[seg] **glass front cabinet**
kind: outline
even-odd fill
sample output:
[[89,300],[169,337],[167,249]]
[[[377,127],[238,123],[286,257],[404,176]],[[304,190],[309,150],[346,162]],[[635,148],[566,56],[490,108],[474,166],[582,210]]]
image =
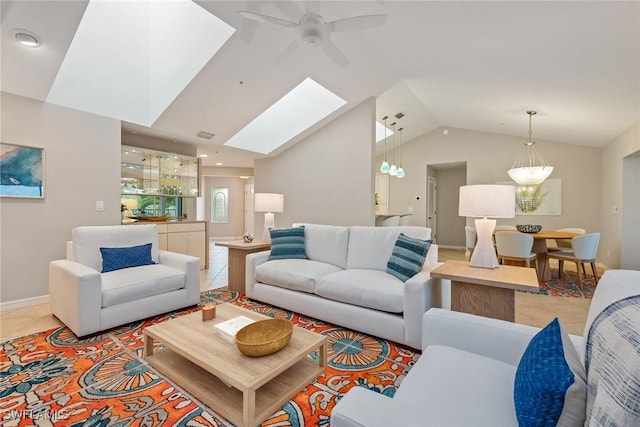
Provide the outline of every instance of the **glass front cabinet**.
[[122,145],[121,150],[121,192],[123,203],[131,214],[157,216],[168,215],[174,217],[186,217],[189,205],[194,204],[194,199],[199,196],[200,170],[200,163],[199,158]]

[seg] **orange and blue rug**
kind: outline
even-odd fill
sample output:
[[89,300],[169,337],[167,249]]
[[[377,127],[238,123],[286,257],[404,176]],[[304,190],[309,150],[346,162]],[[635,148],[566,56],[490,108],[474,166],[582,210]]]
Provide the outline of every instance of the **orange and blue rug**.
[[592,298],[596,287],[594,276],[588,275],[582,280],[583,286],[581,289],[578,285],[577,273],[572,271],[563,271],[563,281],[558,278],[558,269],[552,269],[552,280],[545,282],[540,282],[540,287],[539,294],[563,297],[586,298]]
[[[144,327],[199,310],[195,307],[130,324],[81,340],[65,327],[10,340],[0,343],[0,426],[54,425],[78,427],[83,426],[228,426],[233,425],[202,403],[147,364],[142,357]],[[331,410],[342,396],[352,387],[365,387],[392,397],[400,383],[420,356],[413,349],[248,299],[242,295],[222,288],[201,293],[201,304],[228,302],[273,317],[289,319],[295,325],[326,335],[328,340],[328,367],[324,373],[264,422],[261,426],[328,426]]]

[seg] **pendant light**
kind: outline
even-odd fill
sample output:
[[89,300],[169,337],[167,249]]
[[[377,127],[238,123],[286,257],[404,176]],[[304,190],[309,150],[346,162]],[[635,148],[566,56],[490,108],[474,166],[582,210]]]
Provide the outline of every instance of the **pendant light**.
[[388,116],[384,116],[382,120],[384,121],[385,134],[384,141],[384,150],[385,148],[384,155],[384,160],[381,165],[380,168],[380,172],[383,173],[389,173],[390,168],[386,158],[386,153],[387,127],[387,123]]
[[554,168],[545,161],[542,155],[538,154],[534,147],[535,143],[532,139],[532,131],[531,127],[532,117],[538,113],[535,111],[530,110],[526,112],[529,116],[529,121],[528,142],[525,143],[525,151],[514,163],[508,173],[512,180],[521,185],[539,185],[550,176]]
[[398,167],[396,176],[401,179],[405,176],[405,172],[402,165],[402,134],[403,128],[399,128],[398,130],[400,142],[399,143],[399,167]]
[[397,167],[395,161],[395,137],[396,133],[395,129],[396,121],[391,124],[393,134],[392,145],[392,164],[389,170],[389,175],[393,176],[397,176]]

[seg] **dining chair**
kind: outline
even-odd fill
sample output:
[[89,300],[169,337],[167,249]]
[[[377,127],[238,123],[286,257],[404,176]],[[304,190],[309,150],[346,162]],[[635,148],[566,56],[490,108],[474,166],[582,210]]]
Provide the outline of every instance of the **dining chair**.
[[[556,248],[552,248],[555,250],[567,250],[572,248],[571,244],[571,240],[565,239],[556,239]],[[562,232],[566,232],[578,234],[583,235],[586,233],[586,230],[582,228],[562,228],[555,231]]]
[[578,286],[583,290],[583,274],[586,278],[586,270],[583,263],[590,263],[596,285],[598,281],[597,271],[595,261],[600,237],[600,233],[589,233],[572,238],[571,243],[572,249],[552,252],[547,253],[548,258],[557,259],[559,264],[559,279],[563,280],[563,272],[564,260],[576,263],[578,282]]
[[468,259],[470,259],[475,247],[477,239],[477,233],[474,227],[466,226],[465,227],[465,242],[466,250],[468,253]]
[[514,261],[524,263],[526,267],[531,267],[531,261],[533,261],[537,271],[538,266],[537,261],[537,254],[532,251],[534,242],[534,238],[529,234],[517,232],[500,232],[495,234],[497,252],[497,256],[500,263],[504,263],[504,261]]

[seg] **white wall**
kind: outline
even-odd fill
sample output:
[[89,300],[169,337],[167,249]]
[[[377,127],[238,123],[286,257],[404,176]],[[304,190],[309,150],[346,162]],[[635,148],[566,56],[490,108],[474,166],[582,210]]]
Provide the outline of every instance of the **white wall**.
[[[337,225],[374,225],[374,173],[373,169],[374,145],[375,100],[371,98],[347,112],[276,157],[255,160],[255,193],[268,192],[284,194],[284,212],[275,214],[275,227],[288,227],[294,222],[304,222]],[[260,236],[264,226],[264,213],[255,213],[255,235]]]
[[[623,168],[624,158],[640,151],[640,120],[602,149],[602,195],[600,207],[601,211],[601,239],[599,249],[599,260],[611,268],[621,268],[621,251],[625,251],[625,258],[635,257],[636,261],[640,256],[637,250],[637,243],[640,239],[640,225],[636,218],[627,222],[624,227],[621,212],[623,205],[623,187],[628,195],[634,194],[638,198],[638,182],[629,181],[630,173],[626,181],[623,181]],[[627,167],[631,167],[633,163],[627,163]],[[614,212],[614,206],[619,212]]]
[[[72,228],[82,225],[114,225],[120,223],[120,121],[49,104],[1,92],[2,111],[0,140],[6,143],[43,147],[45,152],[45,199],[0,198],[1,249],[0,258],[0,303],[41,296],[48,294],[48,265],[51,260],[65,258],[65,243],[70,237]],[[94,203],[99,200],[104,201],[104,212],[97,212]]]
[[[415,196],[419,195],[425,201],[426,193],[426,164],[432,165],[463,162],[467,163],[467,184],[487,184],[509,180],[507,173],[517,156],[521,154],[525,137],[520,138],[499,134],[451,128],[447,136],[442,135],[442,129],[438,129],[414,139],[403,146],[402,156],[406,175],[402,180],[393,179],[390,183],[390,211],[404,212],[411,206],[415,207],[411,222],[415,225],[426,225],[426,203],[416,203]],[[537,141],[536,148],[555,169],[550,178],[562,179],[562,216],[518,216],[513,219],[499,219],[498,224],[539,224],[548,230],[569,227],[580,227],[590,231],[597,231],[601,230],[600,211],[601,189],[601,149],[571,144],[564,144],[545,141]],[[461,238],[465,239],[463,227],[460,231]],[[447,221],[438,215],[438,222]],[[377,161],[382,162],[382,157],[378,157]]]

